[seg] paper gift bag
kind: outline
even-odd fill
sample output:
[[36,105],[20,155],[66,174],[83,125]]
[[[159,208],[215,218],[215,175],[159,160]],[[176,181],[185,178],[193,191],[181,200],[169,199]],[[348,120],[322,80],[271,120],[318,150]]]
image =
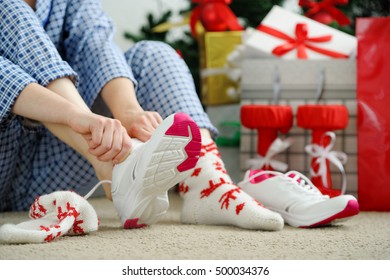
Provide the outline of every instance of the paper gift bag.
[[[310,177],[311,157],[304,148],[312,142],[311,131],[297,126],[297,108],[302,105],[314,104],[333,105],[342,105],[347,107],[349,114],[348,126],[342,130],[336,130],[336,142],[333,150],[345,152],[348,156],[347,164],[344,166],[347,179],[347,193],[357,195],[357,150],[356,83],[356,61],[351,59],[307,60],[259,59],[244,59],[241,85],[241,106],[254,104],[265,105],[275,104],[274,97],[275,86],[280,89],[280,96],[279,105],[286,105],[292,107],[294,118],[294,124],[287,135],[281,133],[280,138],[291,137],[292,143],[290,148],[276,156],[275,159],[287,164],[289,170],[296,170]],[[257,132],[246,128],[242,126],[241,130],[240,153],[240,167],[243,175],[248,168],[247,161],[257,157],[257,147],[258,139]],[[331,175],[334,189],[339,189],[342,184],[342,175],[340,171],[335,165],[331,164]],[[320,80],[324,81],[324,89],[321,100],[317,101],[318,85]],[[275,79],[275,73],[279,73],[279,79]],[[322,71],[326,77],[321,80]]]
[[358,40],[357,83],[358,123],[358,197],[361,210],[390,211],[390,112],[389,108],[390,104],[390,81],[389,77],[390,69],[390,57],[388,53],[389,49],[390,35],[390,17],[385,18],[357,18],[356,33]]

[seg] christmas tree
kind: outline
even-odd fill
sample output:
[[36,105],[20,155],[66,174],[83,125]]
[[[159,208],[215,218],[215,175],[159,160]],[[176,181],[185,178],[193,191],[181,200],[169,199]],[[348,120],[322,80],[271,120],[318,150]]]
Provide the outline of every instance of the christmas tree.
[[275,5],[282,5],[285,0],[233,0],[230,6],[232,10],[237,16],[239,18],[244,21],[245,27],[257,27],[263,19],[272,8]]
[[[141,27],[139,34],[134,34],[126,31],[124,35],[127,39],[137,42],[143,40],[154,40],[166,42],[174,48],[183,58],[190,69],[193,77],[198,95],[200,92],[199,64],[199,52],[197,38],[194,38],[190,31],[184,31],[182,38],[171,40],[168,39],[168,30],[156,32],[155,28],[171,20],[173,14],[172,11],[167,11],[158,16],[156,16],[150,13],[147,14],[147,24]],[[280,4],[285,0],[233,0],[230,7],[234,13],[243,23],[244,27],[256,27],[274,5]],[[179,12],[184,17],[188,17],[189,15],[196,5],[192,1],[188,0],[188,8]]]
[[[169,29],[162,31],[156,32],[155,28],[170,21],[172,17],[172,11],[167,11],[156,17],[156,16],[150,13],[147,16],[147,24],[143,26],[138,34],[134,34],[127,32],[123,35],[134,42],[145,40],[156,40],[165,42],[172,46],[183,58],[190,69],[195,82],[195,84],[198,94],[200,91],[199,66],[199,52],[197,39],[192,35],[190,31],[185,31],[180,39],[168,40],[168,36]],[[389,0],[378,0],[374,1],[360,0],[345,0],[336,2],[341,4],[335,4],[335,7],[345,14],[350,20],[350,24],[346,26],[342,26],[335,21],[330,21],[328,25],[354,35],[356,17],[389,16]],[[233,0],[229,6],[240,21],[244,27],[257,27],[262,20],[274,5],[282,5],[286,0]],[[188,8],[181,11],[179,13],[188,19],[190,13],[197,5],[190,0],[188,0]],[[297,4],[303,2],[323,2],[325,1],[303,0],[296,0]],[[302,13],[308,12],[309,8],[302,5]]]

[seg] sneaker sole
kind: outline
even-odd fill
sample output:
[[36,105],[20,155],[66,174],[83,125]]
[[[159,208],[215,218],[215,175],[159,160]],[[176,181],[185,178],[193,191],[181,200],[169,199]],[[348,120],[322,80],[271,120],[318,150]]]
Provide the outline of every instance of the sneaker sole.
[[[128,197],[135,196],[136,205],[128,205],[124,212],[129,214],[124,222],[124,229],[140,228],[152,224],[168,210],[169,201],[165,207],[156,211],[151,204],[157,198],[166,194],[169,189],[186,178],[195,166],[199,158],[201,146],[201,135],[198,127],[192,119],[186,114],[182,113],[178,113],[165,119],[161,125],[156,130],[151,139],[147,142],[148,147],[145,151],[144,158],[148,157],[151,159],[140,168],[144,172],[142,176],[143,184],[135,193],[131,191],[127,193]],[[146,218],[141,215],[145,213],[148,213]]]
[[317,218],[318,221],[312,222],[317,219],[311,217],[309,222],[308,218],[306,221],[301,219],[301,220],[295,218],[290,216],[290,213],[284,213],[276,209],[268,208],[281,214],[287,224],[294,227],[305,228],[310,228],[324,226],[332,224],[341,220],[345,220],[351,218],[359,213],[359,203],[355,200],[349,200],[344,208],[340,211],[326,218],[320,217]]
[[342,211],[328,218],[316,223],[312,224],[308,226],[299,226],[302,228],[307,228],[323,226],[333,224],[331,223],[336,223],[342,220],[344,221],[347,220],[353,216],[357,215],[359,212],[359,205],[357,201],[355,200],[350,200]]

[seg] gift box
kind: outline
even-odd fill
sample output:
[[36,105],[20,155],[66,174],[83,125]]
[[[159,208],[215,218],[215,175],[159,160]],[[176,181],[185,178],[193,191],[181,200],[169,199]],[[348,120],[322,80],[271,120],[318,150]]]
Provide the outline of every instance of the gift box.
[[239,89],[239,82],[230,76],[228,71],[235,71],[228,64],[227,58],[237,45],[241,44],[241,31],[230,31],[228,32],[206,32],[200,36],[199,41],[200,56],[201,76],[201,91],[202,103],[205,105],[217,105],[239,103],[240,98],[238,93]]
[[247,52],[255,54],[260,57],[280,57],[284,59],[295,59],[299,58],[318,59],[341,58],[347,58],[355,53],[357,45],[357,41],[355,37],[323,24],[287,10],[278,6],[274,6],[264,19],[256,30],[252,30],[248,29],[244,35],[244,39]]
[[390,38],[390,18],[357,18],[356,32],[358,40],[357,87],[358,117],[358,154],[359,152],[358,165],[359,170],[358,179],[358,197],[361,210],[390,211],[390,174],[389,170],[390,164],[390,113],[389,109],[390,99],[390,82],[389,78],[390,68],[390,58],[388,54]]
[[[292,142],[291,146],[285,151],[275,156],[275,160],[288,164],[288,170],[296,170],[310,177],[311,157],[305,150],[306,146],[312,143],[312,131],[297,126],[297,109],[300,105],[309,104],[343,105],[347,108],[349,120],[345,129],[335,130],[336,138],[333,150],[345,152],[348,156],[345,168],[347,187],[347,192],[356,195],[357,189],[357,133],[356,124],[357,120],[356,97],[356,61],[351,59],[317,60],[293,60],[271,59],[244,59],[242,63],[241,97],[240,106],[252,104],[267,105],[275,104],[275,88],[280,89],[279,105],[291,106],[293,113],[293,125],[286,135],[279,132],[280,139],[290,138]],[[242,175],[247,170],[249,161],[257,157],[258,141],[258,131],[242,126],[240,144],[240,169]],[[334,189],[340,189],[343,176],[339,169],[334,165],[330,163],[331,176]],[[317,97],[320,81],[323,81],[323,87],[322,98],[318,100]]]

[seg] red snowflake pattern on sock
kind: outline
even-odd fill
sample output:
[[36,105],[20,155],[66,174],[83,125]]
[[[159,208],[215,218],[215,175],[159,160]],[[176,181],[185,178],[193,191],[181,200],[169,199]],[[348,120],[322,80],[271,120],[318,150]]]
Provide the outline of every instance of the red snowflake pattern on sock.
[[235,192],[240,193],[240,188],[237,187],[237,188],[232,189],[224,193],[219,200],[219,202],[223,202],[221,204],[221,208],[222,210],[225,205],[225,209],[228,209],[229,207],[230,200],[234,200],[237,198],[234,194]]
[[227,182],[222,178],[220,178],[220,182],[219,182],[215,184],[214,183],[212,180],[209,180],[209,188],[203,189],[201,192],[201,198],[207,197],[211,195],[216,189],[224,184],[233,184],[229,182]]
[[242,203],[237,205],[236,208],[236,213],[238,216],[243,209],[245,205],[245,202]]
[[62,207],[58,206],[57,209],[57,218],[61,221],[66,218],[69,217],[74,217],[75,220],[72,229],[74,234],[84,234],[84,229],[79,225],[81,224],[85,221],[76,219],[80,216],[80,214],[76,209],[75,207],[71,206],[69,202],[67,202],[66,207],[66,211],[63,211]]
[[57,233],[56,235],[50,234],[48,234],[46,238],[45,237],[44,241],[49,242],[53,241],[54,240],[61,235],[61,232],[57,232]]
[[206,145],[202,145],[201,151],[200,153],[200,157],[202,157],[207,153],[211,152],[220,157],[220,153],[217,147],[214,142],[211,143]]
[[74,234],[83,234],[85,233],[83,228],[79,226],[85,221],[83,220],[76,220],[73,225],[72,230]]
[[218,171],[220,171],[225,174],[227,174],[227,172],[222,163],[217,161],[212,164],[215,165],[216,167],[215,169]]
[[61,206],[57,207],[57,218],[61,221],[67,217],[73,216],[75,219],[81,214],[74,208],[76,207],[72,207],[69,202],[67,202],[66,206],[66,210],[64,213]]
[[[44,241],[49,242],[50,242],[54,240],[61,235],[61,231],[58,231],[56,234],[52,233],[47,234],[46,239],[45,237]],[[61,228],[57,223],[56,225],[52,225],[48,227],[46,226],[41,225],[40,228],[42,231],[51,232],[53,228],[54,229],[59,229]]]
[[39,203],[40,196],[38,196],[35,200],[33,204],[31,205],[30,212],[30,216],[33,220],[34,219],[40,218],[46,215],[47,211],[47,210],[44,206]]
[[[229,207],[230,200],[235,200],[237,197],[233,194],[235,193],[239,193],[241,192],[240,188],[236,187],[236,188],[231,189],[223,194],[219,200],[220,201],[217,201],[221,203],[221,209],[225,208],[226,209],[230,208]],[[223,185],[232,185],[234,184],[230,182],[226,182],[224,178],[220,178],[220,180],[218,183],[214,183],[211,179],[209,182],[209,188],[203,189],[201,192],[201,198],[208,197],[218,188]]]
[[202,168],[195,168],[192,174],[191,173],[191,177],[195,177],[199,176],[200,172],[201,172]]
[[178,189],[179,193],[183,193],[184,194],[188,192],[189,190],[189,186],[185,185],[183,184],[185,183],[181,183],[180,182],[179,187]]

